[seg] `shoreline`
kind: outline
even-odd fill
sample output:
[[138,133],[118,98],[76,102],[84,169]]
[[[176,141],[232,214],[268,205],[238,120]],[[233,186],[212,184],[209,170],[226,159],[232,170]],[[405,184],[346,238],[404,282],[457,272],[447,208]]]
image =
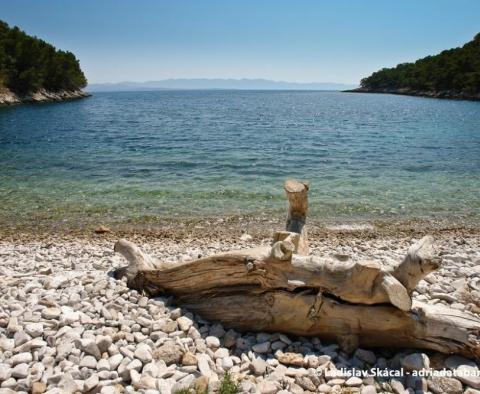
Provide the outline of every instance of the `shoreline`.
[[31,93],[21,96],[7,89],[0,89],[0,108],[5,107],[22,104],[33,103],[58,102],[67,101],[90,97],[90,93],[80,90],[67,91],[65,90],[54,92],[48,91],[44,89],[34,93]]
[[355,88],[357,89],[345,90],[342,92],[351,93],[368,93],[389,94],[419,97],[442,99],[458,100],[469,101],[480,101],[480,95],[473,96],[465,95],[458,93],[446,91],[434,92],[436,91],[422,91],[412,90],[404,88],[398,89],[381,89]]
[[[151,220],[144,222],[137,221],[115,222],[92,220],[84,223],[56,222],[0,223],[0,241],[25,242],[50,238],[87,240],[104,239],[116,240],[123,237],[139,237],[146,240],[203,240],[210,241],[235,240],[246,234],[257,240],[271,238],[272,231],[284,229],[285,223],[283,215],[269,216],[236,215],[232,216],[185,218],[159,218],[155,221]],[[308,230],[311,237],[324,239],[335,238],[345,239],[352,238],[372,239],[377,238],[399,238],[421,236],[428,234],[435,236],[457,236],[480,237],[480,221],[476,219],[464,220],[414,218],[365,220],[329,219],[312,219],[307,221]],[[109,230],[97,234],[96,230],[102,226]]]

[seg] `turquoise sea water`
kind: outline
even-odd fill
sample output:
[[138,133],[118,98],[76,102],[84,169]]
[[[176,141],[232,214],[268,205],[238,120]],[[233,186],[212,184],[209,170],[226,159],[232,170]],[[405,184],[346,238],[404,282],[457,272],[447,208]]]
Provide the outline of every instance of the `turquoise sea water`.
[[161,217],[221,216],[240,213],[253,214],[283,210],[285,205],[282,183],[289,176],[311,181],[311,216],[331,219],[414,218],[480,218],[480,102],[452,101],[388,95],[354,94],[334,92],[250,91],[158,91],[152,92],[98,93],[90,98],[74,102],[19,106],[0,109],[0,221],[76,220],[108,218],[115,221],[138,221]]

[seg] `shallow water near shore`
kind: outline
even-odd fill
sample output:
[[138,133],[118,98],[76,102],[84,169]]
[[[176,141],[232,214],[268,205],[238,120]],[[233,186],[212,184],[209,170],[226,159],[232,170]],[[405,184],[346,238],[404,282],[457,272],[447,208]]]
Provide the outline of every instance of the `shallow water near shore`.
[[271,214],[278,215],[285,207],[282,185],[285,178],[294,177],[311,181],[310,217],[354,221],[377,219],[405,219],[417,217],[432,219],[479,220],[480,213],[480,103],[397,96],[330,92],[254,91],[158,91],[150,92],[97,93],[91,98],[72,102],[0,108],[0,222],[28,223],[69,221],[146,222],[160,218]]

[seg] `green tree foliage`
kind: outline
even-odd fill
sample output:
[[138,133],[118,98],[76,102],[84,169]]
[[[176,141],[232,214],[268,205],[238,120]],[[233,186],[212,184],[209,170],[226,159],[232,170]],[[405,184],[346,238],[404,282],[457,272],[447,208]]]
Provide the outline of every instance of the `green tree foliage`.
[[400,64],[393,68],[384,68],[361,80],[361,87],[372,91],[393,90],[403,89],[415,91],[440,92],[449,92],[468,96],[480,94],[480,32],[469,42],[462,47],[446,50],[435,56],[428,56],[418,60],[414,63],[406,63]]
[[42,88],[51,91],[74,90],[86,87],[87,81],[76,58],[71,52],[59,50],[42,40],[28,35],[17,27],[10,28],[5,22],[0,21],[0,87],[4,86],[16,93],[23,94],[37,91]]

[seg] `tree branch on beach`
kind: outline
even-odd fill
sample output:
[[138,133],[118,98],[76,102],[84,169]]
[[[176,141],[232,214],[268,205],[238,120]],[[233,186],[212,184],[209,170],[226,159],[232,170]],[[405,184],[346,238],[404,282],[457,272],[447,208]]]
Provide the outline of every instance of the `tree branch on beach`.
[[174,295],[180,304],[206,318],[237,329],[259,331],[276,331],[305,336],[315,336],[338,341],[347,352],[359,346],[393,346],[426,348],[446,353],[458,353],[470,356],[480,356],[480,344],[477,336],[480,331],[480,320],[473,315],[446,307],[412,301],[411,294],[420,280],[440,266],[440,260],[435,254],[432,237],[426,236],[409,248],[404,259],[392,267],[377,261],[347,261],[334,257],[309,255],[307,233],[305,225],[308,206],[308,184],[288,179],[284,185],[289,202],[286,230],[275,232],[272,245],[224,253],[186,262],[174,263],[163,262],[146,254],[136,245],[126,240],[117,241],[114,249],[126,258],[130,265],[115,272],[117,277],[126,277],[129,286],[150,295],[165,294]]

